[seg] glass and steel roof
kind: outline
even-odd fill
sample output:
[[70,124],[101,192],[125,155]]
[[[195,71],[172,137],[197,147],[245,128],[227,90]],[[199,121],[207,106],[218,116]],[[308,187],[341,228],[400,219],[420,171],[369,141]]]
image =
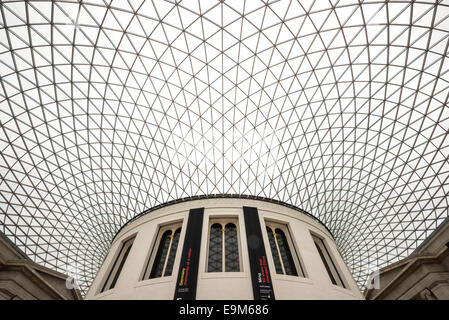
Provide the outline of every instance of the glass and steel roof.
[[239,194],[267,197],[301,207],[324,222],[333,233],[345,259],[361,287],[369,272],[406,256],[448,215],[449,171],[449,56],[449,1],[250,0],[184,0],[178,1],[104,0],[68,1],[0,1],[0,229],[35,261],[63,272],[76,275],[84,291],[94,276],[116,231],[128,220],[148,208],[182,197],[213,194]]

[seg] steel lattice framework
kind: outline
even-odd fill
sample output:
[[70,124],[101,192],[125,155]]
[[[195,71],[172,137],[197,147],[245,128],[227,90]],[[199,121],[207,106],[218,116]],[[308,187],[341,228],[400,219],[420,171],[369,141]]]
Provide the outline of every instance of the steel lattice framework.
[[237,194],[267,197],[301,207],[324,222],[333,233],[345,259],[361,287],[369,272],[406,256],[448,215],[449,181],[449,58],[449,1],[239,0],[157,0],[91,0],[83,1],[0,1],[0,229],[37,262],[76,275],[84,291],[88,286],[100,264],[116,231],[128,220],[148,208],[182,197],[213,194]]

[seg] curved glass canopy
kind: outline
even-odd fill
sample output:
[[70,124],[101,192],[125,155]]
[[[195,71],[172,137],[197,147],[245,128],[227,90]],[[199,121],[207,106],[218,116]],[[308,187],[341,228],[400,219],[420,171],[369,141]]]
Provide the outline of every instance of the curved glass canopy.
[[405,257],[448,216],[449,178],[449,56],[449,1],[274,0],[270,1],[212,0],[151,1],[133,0],[1,1],[0,14],[0,229],[37,262],[77,277],[83,291],[89,286],[116,231],[129,219],[148,208],[181,197],[223,193],[263,196],[301,207],[323,221],[333,233],[345,259],[361,287],[369,272]]

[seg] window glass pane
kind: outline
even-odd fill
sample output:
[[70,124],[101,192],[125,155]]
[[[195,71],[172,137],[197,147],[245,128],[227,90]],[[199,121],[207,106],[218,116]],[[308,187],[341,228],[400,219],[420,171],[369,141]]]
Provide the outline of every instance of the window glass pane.
[[178,245],[181,228],[178,228],[175,232],[173,236],[173,238],[168,259],[164,276],[171,276],[174,263],[174,262]]
[[128,255],[131,249],[134,238],[123,243],[117,256],[106,280],[101,291],[102,292],[114,288],[123,267],[126,261]]
[[285,274],[297,276],[297,273],[296,269],[290,249],[288,244],[287,239],[284,233],[281,229],[276,229],[275,231],[277,235],[276,239],[277,239],[279,249],[282,260],[284,266]]
[[208,268],[208,272],[222,272],[222,226],[219,224],[212,224],[210,232],[209,247]]
[[119,276],[124,265],[126,261],[128,255],[131,249],[132,245],[131,243],[126,250],[124,255],[121,261],[118,269],[116,273],[115,274],[114,278],[109,289],[110,289],[114,288]]
[[315,242],[316,247],[319,253],[328,274],[330,278],[332,283],[335,285],[337,284],[333,275],[327,262],[321,249],[319,245]]
[[237,231],[236,226],[232,223],[228,223],[225,228],[225,272],[236,272],[240,271],[239,260],[238,244],[237,235]]
[[325,256],[329,262],[331,271],[332,272],[337,283],[337,285],[342,286],[344,289],[345,287],[345,286],[343,281],[336,267],[332,258],[331,257],[327,247],[322,239],[318,239],[321,241],[321,244],[324,249]]
[[273,232],[272,232],[271,228],[268,227],[266,228],[267,232],[269,241],[272,254],[275,267],[276,271],[276,273],[281,274],[283,274],[283,272],[279,256],[276,246],[276,245]]
[[150,278],[154,278],[161,277],[162,275],[163,270],[168,250],[170,242],[171,231],[169,230],[164,232],[161,238],[159,245],[158,251],[155,258],[153,265],[152,271],[150,275]]

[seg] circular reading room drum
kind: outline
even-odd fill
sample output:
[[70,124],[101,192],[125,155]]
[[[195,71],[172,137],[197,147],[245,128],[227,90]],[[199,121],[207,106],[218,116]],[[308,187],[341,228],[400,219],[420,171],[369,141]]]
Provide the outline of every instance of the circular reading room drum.
[[86,299],[250,299],[262,300],[285,299],[363,299],[358,287],[343,259],[331,234],[324,224],[306,212],[287,204],[264,198],[220,195],[211,197],[198,197],[178,200],[147,210],[130,221],[119,231],[112,242],[108,253],[87,294]]

